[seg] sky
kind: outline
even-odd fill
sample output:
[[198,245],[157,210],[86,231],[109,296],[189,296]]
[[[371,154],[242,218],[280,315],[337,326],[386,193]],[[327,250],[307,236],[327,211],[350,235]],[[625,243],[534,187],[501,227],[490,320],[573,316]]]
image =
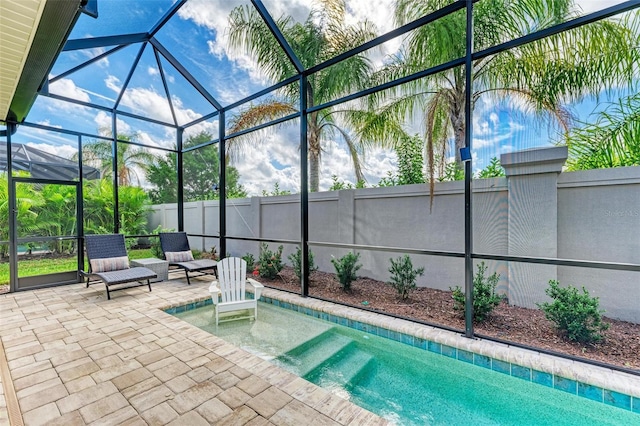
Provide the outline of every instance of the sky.
[[[232,51],[228,46],[228,14],[235,6],[252,4],[247,0],[190,0],[155,36],[221,105],[228,105],[272,84],[251,57]],[[282,190],[299,191],[299,130],[296,122],[259,135],[259,142],[245,150],[241,160],[233,164],[240,172],[241,182],[252,196],[272,190],[276,181]],[[484,99],[477,105],[473,118],[474,169],[479,170],[486,166],[491,158],[513,150],[550,145],[549,129],[542,126],[532,127],[531,120]],[[76,72],[59,79],[49,87],[52,93],[108,107],[113,106],[126,80],[131,65],[139,50],[139,45],[132,45],[111,54]],[[98,2],[99,17],[97,21],[86,15],[81,16],[69,39],[141,32],[150,29],[175,0],[102,0]],[[167,122],[173,122],[156,58],[151,50],[146,48],[120,102],[121,110]],[[111,127],[111,116],[107,112],[39,96],[27,118],[27,122],[97,134]],[[166,60],[161,59],[160,64],[165,74],[177,122],[183,125],[213,111],[211,106]],[[328,141],[322,154],[320,188],[325,191],[331,185],[333,174],[346,182],[355,183],[350,157],[343,141],[336,137]],[[347,0],[347,23],[353,24],[367,19],[375,24],[379,35],[394,29],[392,15],[393,0]],[[176,131],[169,127],[119,116],[117,126],[119,134],[135,134],[139,142],[155,147],[172,147],[176,139]],[[23,126],[12,139],[67,158],[76,152],[77,141],[67,136]],[[396,172],[397,160],[392,151],[377,148],[367,151],[364,172],[369,185],[373,185],[390,172]],[[308,17],[312,2],[306,0],[263,0],[264,5],[274,18],[286,15],[301,23]],[[109,48],[62,52],[51,72],[52,77],[107,51]],[[397,52],[401,41],[393,39],[371,54],[373,65],[379,67],[384,63],[386,56]],[[576,2],[586,14],[619,3],[623,0],[580,0]],[[217,137],[218,125],[216,118],[187,128],[187,135],[206,131]],[[405,123],[410,133],[422,133],[420,118]],[[578,114],[586,114],[592,106],[577,106]]]

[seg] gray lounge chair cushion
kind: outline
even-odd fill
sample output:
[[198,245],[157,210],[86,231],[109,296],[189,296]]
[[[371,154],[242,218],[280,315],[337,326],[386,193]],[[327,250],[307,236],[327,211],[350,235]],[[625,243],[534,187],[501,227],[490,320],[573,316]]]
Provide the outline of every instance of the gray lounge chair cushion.
[[105,272],[93,273],[97,276],[107,285],[112,285],[126,283],[134,281],[139,281],[156,278],[157,274],[148,268],[142,267],[135,267],[120,270]]
[[189,271],[200,271],[205,270],[212,269],[217,266],[217,262],[211,259],[198,259],[200,260],[195,260],[187,262],[172,262],[171,265],[178,266],[185,269]]

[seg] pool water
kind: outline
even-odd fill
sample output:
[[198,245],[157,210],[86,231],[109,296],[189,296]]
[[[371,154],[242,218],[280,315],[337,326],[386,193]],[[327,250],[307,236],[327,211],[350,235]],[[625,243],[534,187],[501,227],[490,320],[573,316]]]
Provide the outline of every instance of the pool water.
[[260,302],[257,321],[242,320],[225,322],[216,327],[212,305],[174,314],[178,317],[258,356],[274,363],[399,425],[640,425],[640,415],[574,395],[373,335]]

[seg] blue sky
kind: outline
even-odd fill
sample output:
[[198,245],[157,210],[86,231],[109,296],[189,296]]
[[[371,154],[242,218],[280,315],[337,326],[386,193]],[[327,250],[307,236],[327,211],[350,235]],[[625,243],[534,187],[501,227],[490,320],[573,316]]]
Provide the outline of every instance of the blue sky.
[[[251,57],[230,51],[227,44],[227,16],[236,5],[250,5],[250,1],[190,0],[156,37],[222,105],[227,105],[270,85]],[[298,128],[294,125],[260,133],[261,145],[250,148],[236,165],[250,194],[256,195],[272,189],[276,181],[282,189],[297,191],[299,176]],[[494,104],[485,103],[478,106],[474,114],[474,169],[482,169],[491,158],[504,152],[550,144],[548,130],[543,126],[532,128],[530,120],[510,113]],[[82,70],[60,79],[50,86],[50,92],[105,106],[113,105],[141,45],[132,45],[96,62]],[[69,39],[139,32],[151,28],[174,1],[170,0],[101,0],[99,4],[99,20],[82,15]],[[168,122],[173,122],[153,51],[146,49],[121,101],[122,110]],[[39,96],[26,121],[96,134],[111,126],[111,117],[104,112]],[[166,76],[178,123],[185,124],[214,110],[164,58],[160,63]],[[374,22],[379,34],[392,30],[392,0],[349,0],[347,21],[352,23],[368,19]],[[350,158],[341,140],[329,141],[323,154],[321,173],[321,190],[331,186],[331,175],[337,175],[349,183],[354,181]],[[120,116],[118,123],[119,133],[136,133],[139,141],[151,146],[168,147],[175,143],[175,131],[165,126],[154,125]],[[67,157],[75,152],[73,139],[48,132],[22,127],[13,140],[31,144],[41,149]],[[395,154],[386,150],[376,149],[368,152],[364,169],[369,185],[374,184],[396,168]],[[274,18],[286,13],[300,22],[309,15],[309,0],[269,0],[263,2]],[[52,77],[111,48],[101,48],[88,51],[63,52],[51,72]],[[591,12],[622,2],[617,0],[582,0],[577,2],[585,12]],[[400,45],[400,40],[391,40],[371,57],[375,65],[381,65],[386,54],[394,53]],[[219,128],[215,119],[191,127],[188,132],[195,133],[205,130],[216,136]],[[420,119],[408,124],[412,133],[421,133]],[[574,109],[581,115],[590,110],[588,105]]]

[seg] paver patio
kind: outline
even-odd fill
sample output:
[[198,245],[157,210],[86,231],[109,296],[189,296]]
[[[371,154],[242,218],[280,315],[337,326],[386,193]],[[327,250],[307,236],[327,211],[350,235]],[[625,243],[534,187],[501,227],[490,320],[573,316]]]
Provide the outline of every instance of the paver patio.
[[94,284],[88,289],[82,284],[0,295],[0,334],[4,357],[0,361],[4,370],[0,406],[0,425],[85,425],[139,425],[149,424],[294,425],[303,424],[342,425],[386,424],[385,420],[286,371],[166,313],[160,309],[192,302],[207,297],[210,278],[194,279],[192,286],[170,276],[170,281],[153,284],[151,293],[141,287],[118,292],[107,302],[103,284]]
[[[166,313],[162,310],[209,298],[210,277],[197,277],[189,287],[181,273],[172,273],[169,281],[154,284],[152,293],[141,287],[118,292],[108,302],[102,283],[87,288],[82,284],[0,295],[0,379],[2,383],[0,398],[0,425],[110,425],[210,424],[233,425],[387,425],[384,419],[305,380]],[[630,395],[640,400],[640,377],[608,368],[586,364],[505,344],[476,339],[467,339],[459,334],[405,320],[266,288],[261,295],[269,298],[369,324],[515,364]]]

